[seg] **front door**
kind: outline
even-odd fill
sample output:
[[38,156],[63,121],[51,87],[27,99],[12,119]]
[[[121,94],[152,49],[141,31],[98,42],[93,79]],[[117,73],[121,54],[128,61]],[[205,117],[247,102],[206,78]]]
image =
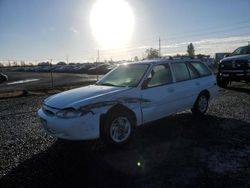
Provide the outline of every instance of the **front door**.
[[143,85],[143,87],[141,91],[141,97],[146,101],[141,103],[141,107],[143,116],[143,123],[144,123],[158,119],[163,117],[166,116],[171,113],[171,109],[172,100],[175,94],[175,90],[172,86],[172,82],[173,82],[171,71],[169,65],[165,63],[166,64],[163,64],[155,65],[145,81]]

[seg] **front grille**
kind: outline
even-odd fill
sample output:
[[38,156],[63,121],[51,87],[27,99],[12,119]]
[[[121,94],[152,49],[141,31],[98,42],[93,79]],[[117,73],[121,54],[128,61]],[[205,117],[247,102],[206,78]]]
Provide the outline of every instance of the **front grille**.
[[44,112],[49,115],[53,116],[54,114],[52,111],[45,109]]
[[221,66],[222,69],[232,69],[232,62],[230,61],[226,61],[228,62],[223,62]]
[[49,107],[45,105],[43,105],[42,108],[43,112],[48,115],[50,116],[54,116],[55,114],[55,112],[53,111],[54,110]]
[[244,69],[248,67],[248,61],[246,60],[234,60],[232,61],[223,61],[221,64],[221,69],[228,70],[232,70],[232,69],[236,70],[240,70]]

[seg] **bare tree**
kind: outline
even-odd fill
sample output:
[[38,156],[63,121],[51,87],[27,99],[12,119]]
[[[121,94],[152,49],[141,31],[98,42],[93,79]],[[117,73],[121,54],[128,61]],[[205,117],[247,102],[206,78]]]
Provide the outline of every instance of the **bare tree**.
[[159,58],[159,51],[157,49],[149,48],[151,49],[146,49],[146,53],[147,59],[150,59]]
[[139,60],[138,56],[135,56],[134,59],[134,61],[139,61]]
[[17,66],[17,64],[18,66],[17,61],[13,61],[12,64],[13,66]]
[[193,45],[191,42],[187,47],[187,52],[189,57],[194,58],[195,54],[195,50]]

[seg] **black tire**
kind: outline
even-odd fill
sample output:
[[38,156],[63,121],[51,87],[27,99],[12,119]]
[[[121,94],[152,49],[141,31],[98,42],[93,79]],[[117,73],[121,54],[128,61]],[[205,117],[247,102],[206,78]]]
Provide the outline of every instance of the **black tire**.
[[2,83],[8,80],[6,76],[0,76],[0,83]]
[[220,78],[221,77],[217,75],[217,85],[222,88],[226,88],[228,86],[229,82],[228,80],[223,80]]
[[204,92],[202,92],[198,97],[192,109],[191,110],[194,115],[199,116],[203,116],[206,112],[208,108],[209,103],[209,99],[208,95]]
[[[134,133],[135,127],[135,121],[132,114],[130,112],[126,111],[121,111],[117,110],[119,111],[114,111],[110,112],[107,116],[107,118],[102,130],[103,131],[102,135],[105,142],[109,145],[117,147],[117,146],[121,146],[127,143],[131,138]],[[124,125],[118,123],[118,127],[114,125],[119,121],[126,122],[126,126],[124,127],[123,128]],[[113,134],[115,131],[118,135],[116,136],[119,138],[115,139],[115,137]],[[124,138],[119,141],[118,140],[123,137]],[[125,128],[128,126],[130,128]],[[125,135],[123,135],[124,132]],[[120,133],[118,132],[121,131]],[[127,134],[128,132],[128,136]]]

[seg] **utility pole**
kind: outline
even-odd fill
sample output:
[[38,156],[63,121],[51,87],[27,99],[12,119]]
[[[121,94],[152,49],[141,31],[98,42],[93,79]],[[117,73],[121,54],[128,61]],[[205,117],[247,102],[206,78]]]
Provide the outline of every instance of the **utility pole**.
[[67,55],[66,57],[66,61],[68,65],[68,63],[69,59]]
[[[97,54],[96,63],[96,74],[97,72],[97,62],[100,62],[100,55],[99,50],[97,50]],[[99,79],[99,77],[97,73],[97,82]]]
[[54,88],[54,83],[52,69],[52,60],[51,58],[50,65],[50,71],[51,75],[50,73],[51,79],[51,86],[53,90]]
[[248,41],[248,47],[250,45],[250,41]]
[[97,52],[97,61],[100,62],[100,53],[98,49]]
[[159,37],[159,57],[161,57],[161,39]]

